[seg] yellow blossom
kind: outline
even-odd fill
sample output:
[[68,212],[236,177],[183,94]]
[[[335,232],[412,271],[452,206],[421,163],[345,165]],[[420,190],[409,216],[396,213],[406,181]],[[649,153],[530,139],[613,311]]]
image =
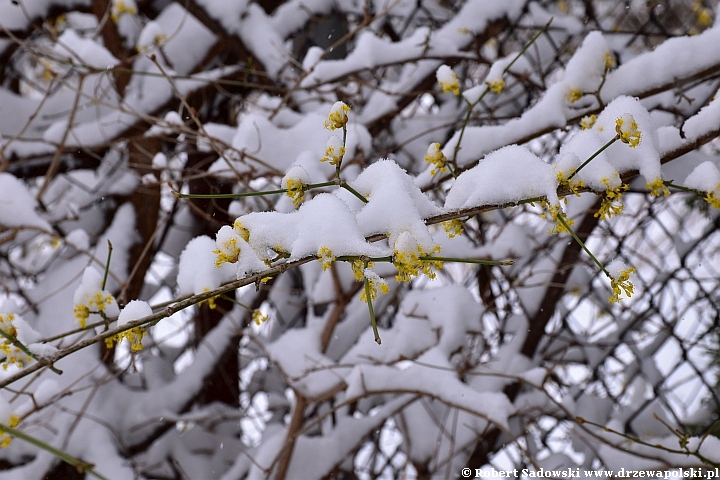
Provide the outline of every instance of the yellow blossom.
[[424,158],[425,162],[430,163],[433,167],[430,172],[432,176],[436,175],[439,172],[443,172],[443,173],[448,171],[447,164],[447,159],[443,152],[440,149],[440,143],[432,143],[428,148],[426,156]]
[[240,219],[239,218],[234,221],[233,228],[238,235],[245,241],[249,241],[250,233],[248,229],[244,227]]
[[111,305],[114,301],[112,295],[97,291],[95,295],[89,298],[85,304],[76,304],[73,308],[74,316],[77,318],[81,328],[85,328],[90,314],[103,313],[106,306]]
[[576,102],[582,98],[583,94],[579,89],[572,89],[567,93],[566,98],[569,103],[574,103]]
[[367,294],[369,289],[370,300],[376,299],[379,291],[383,294],[387,294],[389,291],[389,286],[385,280],[380,277],[377,273],[368,268],[365,268],[363,274],[369,288],[364,288],[361,290],[360,299],[363,301],[368,302]]
[[505,81],[501,78],[490,82],[486,82],[486,84],[490,90],[497,94],[500,94],[503,90],[505,86]]
[[569,233],[568,227],[572,226],[574,224],[574,220],[568,218],[566,214],[562,210],[560,204],[548,205],[546,201],[539,202],[543,208],[547,208],[548,213],[549,214],[542,213],[540,218],[548,218],[548,214],[553,221],[554,223],[554,227],[548,231],[552,235],[558,233]]
[[585,130],[589,129],[593,127],[597,119],[596,114],[591,114],[593,115],[583,117],[581,121],[580,125],[583,130]]
[[392,261],[398,272],[395,278],[399,282],[408,282],[421,273],[425,274],[429,278],[433,280],[436,276],[435,270],[440,270],[443,266],[442,261],[426,259],[420,259],[420,257],[430,257],[440,251],[440,246],[434,246],[432,250],[428,252],[423,249],[412,236],[409,232],[403,232],[396,241]]
[[287,190],[286,195],[291,198],[294,206],[298,208],[305,198],[305,186],[301,180],[297,179],[288,178],[283,181],[286,183],[285,187]]
[[[206,303],[211,310],[213,310],[217,307],[216,300],[217,299],[219,295],[218,295],[207,298],[208,299],[200,301],[197,305],[200,306]],[[207,287],[203,289],[203,293],[208,292],[211,290]]]
[[324,123],[325,128],[329,130],[334,130],[340,128],[345,128],[348,121],[347,113],[350,111],[350,107],[343,102],[339,101],[332,106],[327,119]]
[[632,267],[623,268],[618,272],[612,272],[610,265],[608,268],[609,272],[610,270],[612,295],[608,299],[610,303],[614,303],[619,302],[621,293],[624,292],[626,296],[631,297],[634,291],[634,286],[629,279],[632,273],[636,272],[636,269]]
[[605,69],[608,70],[612,69],[616,64],[616,60],[611,52],[606,52],[605,55]]
[[444,231],[445,231],[449,238],[453,238],[459,235],[462,235],[463,231],[463,223],[458,219],[455,219],[447,221],[441,223],[443,227]]
[[646,184],[646,188],[650,191],[650,196],[667,196],[671,193],[661,178],[658,178],[653,181]]
[[[16,364],[19,368],[33,359],[11,341],[2,335],[0,339],[0,361],[2,361],[3,369],[7,369],[10,364]],[[18,334],[15,323],[16,319],[16,315],[11,312],[6,314],[0,314],[0,329],[7,335],[15,339]]]
[[620,183],[620,186],[614,188],[609,185],[610,180],[607,177],[600,180],[606,187],[605,197],[602,202],[599,210],[594,215],[602,220],[606,220],[621,213],[624,209],[624,205],[620,201],[624,191],[628,191],[629,185]]
[[586,186],[585,182],[576,175],[571,179],[567,179],[565,172],[559,171],[557,173],[557,177],[559,186],[566,188],[577,196],[580,196],[580,189]]
[[138,352],[142,350],[143,346],[142,341],[146,333],[144,327],[138,326],[122,332],[117,335],[116,339],[119,343],[123,338],[128,340],[131,345],[131,351]]
[[437,69],[436,73],[436,77],[439,85],[444,93],[451,92],[458,96],[460,92],[459,87],[459,82],[455,73],[450,67],[446,65],[442,65]]
[[346,152],[346,148],[343,144],[341,139],[335,135],[332,135],[328,140],[326,145],[326,149],[324,155],[320,160],[322,162],[328,162],[332,165],[336,166],[340,164]]
[[137,9],[133,1],[121,0],[114,0],[112,4],[111,13],[111,18],[113,22],[117,23],[123,14],[134,15],[137,13]]
[[[720,208],[720,197],[716,197],[714,192],[710,190],[704,198],[704,200],[714,208]],[[720,185],[719,184],[718,189],[720,189]]]
[[322,269],[325,270],[329,269],[332,263],[337,258],[333,254],[330,248],[326,247],[321,247],[318,251],[317,256],[322,265]]
[[711,11],[706,8],[700,8],[696,11],[696,15],[697,21],[699,26],[704,27],[710,26],[713,20]]
[[252,313],[252,318],[256,325],[260,325],[268,320],[268,315],[267,315],[263,313],[259,310],[254,310]]
[[634,148],[638,146],[641,140],[641,133],[636,122],[631,114],[624,114],[624,115],[616,119],[616,131],[621,141]]
[[90,310],[88,306],[83,304],[78,304],[74,306],[74,314],[78,321],[81,328],[85,328],[86,326],[87,320],[90,314]]
[[[9,434],[5,433],[0,433],[0,448],[5,448],[9,446],[12,440],[12,438]],[[7,423],[10,428],[15,428],[18,424],[20,419],[18,415],[14,414],[10,414]]]
[[[359,259],[357,259],[350,262],[354,277],[358,281],[363,280],[364,276],[364,270],[366,267],[364,261]],[[372,262],[367,262],[367,268],[372,268]]]
[[237,262],[240,251],[239,247],[237,247],[237,242],[235,238],[230,238],[223,244],[223,248],[214,249],[213,253],[217,255],[215,263],[216,268],[218,268],[224,263],[233,263]]

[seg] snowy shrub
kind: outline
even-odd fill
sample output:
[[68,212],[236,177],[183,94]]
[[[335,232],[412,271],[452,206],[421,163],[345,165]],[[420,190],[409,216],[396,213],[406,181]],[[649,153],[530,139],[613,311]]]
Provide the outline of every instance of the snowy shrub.
[[0,333],[0,478],[204,479],[453,478],[483,469],[575,472],[719,467],[720,345],[720,99],[718,93],[720,27],[716,2],[695,0],[656,2],[509,0],[357,2],[345,0],[235,2],[216,0],[20,0],[0,4]]

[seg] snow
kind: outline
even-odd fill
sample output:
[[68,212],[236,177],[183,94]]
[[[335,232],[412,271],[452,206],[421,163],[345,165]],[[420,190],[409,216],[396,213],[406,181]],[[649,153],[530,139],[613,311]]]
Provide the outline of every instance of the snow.
[[212,290],[224,283],[236,277],[235,269],[231,264],[225,263],[218,268],[215,266],[216,256],[213,252],[216,246],[216,242],[206,236],[201,236],[190,240],[180,256],[177,283],[181,294],[197,294]]
[[127,323],[152,315],[152,309],[148,303],[140,300],[132,300],[121,310],[118,319],[118,326],[121,326]]
[[625,263],[620,260],[614,260],[606,266],[606,269],[612,278],[616,279],[620,278],[622,272],[628,269],[628,267]]
[[[223,31],[211,31],[177,2],[114,2],[115,21],[128,55],[121,63],[105,46],[96,16],[72,11],[64,21],[55,14],[77,4],[90,11],[87,0],[0,2],[0,24],[23,42],[8,59],[8,80],[0,92],[0,200],[2,308],[13,314],[18,340],[65,371],[59,376],[45,368],[12,383],[1,398],[0,416],[20,413],[22,431],[95,465],[107,478],[170,477],[180,469],[191,478],[266,478],[291,446],[287,479],[366,470],[372,477],[450,475],[464,466],[480,435],[497,426],[505,435],[493,450],[492,465],[532,463],[549,468],[581,462],[613,468],[664,467],[652,442],[677,449],[677,437],[657,420],[678,427],[674,412],[689,412],[703,401],[713,368],[700,351],[713,319],[703,317],[714,291],[713,208],[690,209],[687,193],[644,204],[644,184],[667,179],[702,193],[698,203],[720,197],[720,167],[714,147],[696,148],[720,123],[720,108],[710,74],[720,62],[718,25],[693,36],[631,38],[598,9],[600,32],[589,32],[574,10],[560,12],[564,3],[468,0],[454,10],[447,2],[371,1],[365,6],[346,0],[289,0],[269,14],[253,1],[196,0]],[[572,175],[595,191],[568,197],[565,212],[581,226],[598,196],[619,187],[622,175],[636,171],[643,177],[622,199],[629,214],[601,222],[586,242],[599,258],[620,258],[604,268],[617,281],[635,266],[644,286],[630,302],[608,305],[606,280],[584,253],[562,286],[551,283],[564,269],[571,236],[549,236],[538,207],[495,208],[539,197],[559,206],[558,185]],[[97,344],[63,355],[105,328],[162,313],[166,301],[204,292],[270,269],[279,276],[237,290],[237,304],[204,337],[190,338],[192,312],[182,311],[167,332],[183,331],[169,341],[153,333],[152,348],[100,364]],[[334,184],[291,198],[283,193],[234,199],[227,211],[239,217],[232,227],[168,192],[204,180],[232,183],[232,192],[257,192],[330,181]],[[138,299],[126,298],[139,241],[131,198],[160,181],[163,195],[154,242],[146,252],[154,257]],[[422,276],[404,284],[394,279],[401,254],[437,253],[470,259],[517,259],[514,266],[481,267],[447,262],[434,281]],[[338,12],[349,28],[347,57],[331,61],[318,46],[297,58],[299,36],[330,13]],[[240,407],[200,402],[220,359],[239,354]],[[11,467],[0,478],[43,478],[56,459],[16,440],[1,456]],[[387,257],[362,271],[367,280],[390,290],[373,301],[382,346],[373,342],[367,303],[359,299],[359,283],[344,256]],[[156,172],[139,172],[127,160],[131,141],[159,144],[146,152]],[[649,439],[651,445],[632,443],[601,428],[567,422],[567,412]],[[437,222],[464,210],[493,211],[462,218],[465,233],[449,240]],[[712,437],[689,437],[689,447],[716,461],[720,443]],[[290,431],[291,404],[301,395],[309,401],[300,430]],[[504,75],[524,41],[553,17],[553,24]],[[453,170],[434,174],[422,157],[442,151]],[[461,98],[441,92],[458,74],[467,88]],[[545,327],[540,347],[526,354],[530,328]],[[109,239],[114,244],[107,285],[102,286]],[[178,96],[188,99],[203,124],[195,125]],[[673,465],[689,465],[689,456],[662,452]],[[269,322],[254,328],[251,309],[269,314]],[[126,68],[135,71],[120,93],[115,81]],[[518,380],[523,387],[511,400],[502,390]],[[614,143],[577,172],[577,168],[610,141]],[[100,323],[98,329],[78,330],[78,321]],[[11,365],[0,377],[9,380],[21,370]],[[633,1],[630,12],[641,17],[647,9]],[[474,109],[459,144],[469,101]],[[486,27],[512,24],[497,37]],[[334,111],[336,132],[322,128]],[[694,150],[661,167],[661,162],[687,149]],[[541,309],[551,298],[559,298],[552,313]],[[57,160],[56,172],[35,173]],[[382,473],[372,460],[389,459]],[[645,54],[643,40],[658,46]],[[333,166],[345,147],[341,169]]]
[[683,183],[684,186],[706,192],[713,192],[720,193],[720,171],[716,165],[716,164],[711,161],[705,161],[694,168],[690,174],[685,179]]
[[54,53],[59,57],[69,62],[75,61],[85,66],[100,70],[111,69],[121,62],[108,51],[108,50],[91,39],[87,39],[79,36],[73,29],[67,29],[59,38],[57,43],[54,49]]
[[[400,370],[393,367],[381,365],[357,365],[347,379],[348,386],[346,392],[347,398],[362,397],[372,394],[380,394],[388,392],[411,393],[431,396],[446,404],[469,412],[486,419],[492,423],[507,429],[508,417],[514,412],[514,408],[503,393],[489,392],[478,392],[456,379],[449,376],[436,375],[437,368],[416,365],[404,370]],[[436,362],[427,362],[432,365]]]
[[399,235],[408,231],[426,251],[431,251],[434,244],[424,221],[427,217],[440,212],[439,208],[415,186],[411,177],[392,160],[381,160],[374,163],[363,171],[351,184],[360,194],[365,196],[368,201],[357,214],[357,223],[363,235],[368,236],[379,233],[389,235],[389,245],[394,245]]
[[[526,147],[511,145],[488,154],[476,166],[460,175],[449,191],[445,203],[445,208],[451,210],[460,209],[480,205],[501,205],[522,199],[544,196],[552,204],[558,204],[557,189],[557,178],[551,166],[541,160]],[[507,177],[507,181],[497,181]]]
[[7,228],[20,227],[32,227],[49,232],[51,229],[50,224],[36,213],[37,202],[28,191],[24,184],[11,174],[5,173],[0,173],[0,191],[3,194],[0,200],[0,225]]
[[342,384],[344,375],[348,368],[339,366],[319,351],[319,339],[318,332],[308,329],[301,329],[287,333],[266,347],[269,356],[291,381],[293,387],[302,395],[310,398],[320,396]]
[[306,202],[297,213],[298,217],[297,222],[298,228],[297,232],[286,232],[294,237],[290,251],[292,259],[298,259],[308,255],[317,254],[319,249],[323,247],[329,248],[335,256],[352,255],[383,256],[388,251],[380,247],[369,244],[346,203],[333,194],[319,194],[310,201]]
[[75,291],[73,297],[73,303],[75,307],[76,315],[82,327],[87,323],[103,322],[104,318],[110,318],[117,317],[119,310],[117,303],[113,295],[107,290],[102,288],[103,278],[102,274],[93,266],[89,266],[84,269],[81,282]]
[[720,121],[720,102],[716,96],[709,104],[705,106],[695,115],[689,118],[683,125],[682,130],[686,139],[690,141],[699,139],[699,138],[708,133],[708,126],[717,126]]

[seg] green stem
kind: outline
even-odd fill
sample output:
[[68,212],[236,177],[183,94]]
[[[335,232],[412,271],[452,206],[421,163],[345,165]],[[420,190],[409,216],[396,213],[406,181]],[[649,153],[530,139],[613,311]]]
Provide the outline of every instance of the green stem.
[[347,190],[364,203],[367,204],[368,200],[361,194],[354,189],[350,185],[343,181],[340,185],[343,188]]
[[558,214],[557,218],[560,222],[571,235],[574,239],[581,247],[590,257],[599,268],[604,272],[607,277],[613,279],[609,273],[604,266],[594,255],[586,246],[583,241],[579,238],[562,216],[562,214]]
[[554,17],[551,17],[544,27],[542,27],[514,58],[505,68],[503,71],[503,75],[509,71],[512,66],[529,48],[539,37],[543,33],[547,30],[553,21]]
[[[465,119],[461,128],[457,143],[454,149],[453,153],[453,157],[451,163],[455,166],[458,153],[461,148],[461,143],[463,139],[466,128],[469,122],[472,111],[475,105],[476,105],[482,100],[489,90],[490,89],[486,89],[481,95],[476,102],[472,103],[467,102],[468,104],[468,108]],[[451,172],[454,178],[456,178],[454,171],[451,167]]]
[[683,186],[674,184],[670,182],[663,182],[667,187],[677,189],[685,192],[692,193],[698,195],[704,196],[706,192],[702,192],[698,190]]
[[230,194],[186,194],[173,190],[172,192],[176,197],[186,199],[207,199],[238,198],[256,196],[262,196],[266,195],[286,193],[288,189],[275,189],[277,190],[238,193]]
[[513,260],[506,260],[498,261],[479,259],[471,259],[452,257],[421,256],[420,255],[419,260],[428,261],[432,261],[453,262],[460,263],[477,264],[495,266],[509,266],[515,263]]
[[[367,303],[375,342],[379,345],[381,344],[381,339],[379,335],[374,309],[372,304],[371,289],[369,280],[365,277],[363,277],[365,293]],[[365,266],[367,269],[367,262],[365,262]]]
[[[452,164],[456,165],[457,156],[461,147],[461,143],[467,126],[469,122],[472,111],[477,104],[481,102],[484,97],[490,90],[486,88],[486,89],[476,101],[472,103],[468,102],[468,110],[459,135],[458,140],[453,153]],[[548,29],[553,20],[552,16],[547,24],[536,33],[533,37],[504,69],[502,74],[505,75],[516,61],[520,58],[537,39],[544,32]],[[450,168],[451,173],[454,178],[457,178],[454,170]]]
[[[187,194],[179,192],[175,190],[172,191],[173,195],[179,198],[195,198],[199,199],[208,198],[212,199],[233,198],[238,198],[254,196],[261,196],[275,194],[287,193],[288,189],[277,189],[275,190],[252,192],[246,192],[230,194]],[[305,185],[303,189],[307,191],[308,190],[330,186],[337,185],[336,181],[325,182]]]
[[569,176],[567,180],[570,180],[583,168],[592,160],[609,147],[616,141],[620,138],[617,135],[614,137],[604,145],[584,162]]
[[109,480],[94,470],[92,464],[85,462],[62,451],[57,449],[46,443],[36,438],[3,424],[0,424],[0,431],[23,440],[41,449],[46,451],[77,469],[78,473],[87,473],[101,480]]
[[[4,331],[5,330],[0,329],[0,336],[4,337],[6,340],[12,344],[25,353],[25,354],[39,362],[42,362],[42,360],[38,358],[38,356],[30,351],[26,346],[15,337]],[[49,368],[56,374],[60,375],[64,372],[49,364]]]
[[577,424],[587,424],[599,428],[606,432],[614,434],[624,438],[634,443],[661,450],[670,453],[686,455],[693,455],[701,461],[717,468],[719,464],[705,457],[698,451],[693,452],[686,448],[683,450],[678,450],[667,447],[657,443],[649,443],[620,431],[615,430],[606,426],[581,417],[576,417]]
[[101,286],[101,290],[105,290],[106,285],[109,272],[110,264],[112,253],[113,248],[112,244],[110,240],[107,240],[108,246],[108,253],[105,268],[103,280]]
[[336,257],[336,261],[348,261],[361,260],[365,262],[392,262],[392,256],[378,257],[372,257],[352,255],[348,255],[344,256],[340,256]]
[[[340,180],[340,171],[342,162],[344,155],[340,159],[336,166],[336,178],[339,182]],[[345,123],[343,126],[343,136],[342,140],[343,148],[347,147],[346,146],[347,132],[347,127]],[[366,199],[364,203],[367,203]]]

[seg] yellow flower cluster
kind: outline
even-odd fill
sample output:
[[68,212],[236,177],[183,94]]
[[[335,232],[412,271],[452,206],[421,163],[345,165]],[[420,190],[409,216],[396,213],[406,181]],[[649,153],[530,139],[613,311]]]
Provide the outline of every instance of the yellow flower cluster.
[[629,279],[630,275],[637,270],[633,267],[623,269],[618,275],[611,277],[611,286],[612,294],[609,298],[609,303],[615,303],[620,301],[621,290],[626,296],[631,297],[634,291],[634,286]]
[[431,164],[435,168],[432,168],[430,173],[433,176],[440,172],[444,173],[448,171],[447,164],[447,159],[443,152],[440,149],[440,143],[432,143],[428,148],[426,156],[424,158],[425,162]]
[[124,331],[120,333],[115,337],[118,342],[125,338],[131,343],[131,352],[138,352],[142,350],[143,346],[142,341],[146,333],[145,328],[138,326],[131,329]]
[[398,271],[398,273],[395,277],[398,282],[408,282],[421,273],[425,274],[428,278],[432,279],[436,278],[436,270],[442,269],[443,265],[442,261],[428,260],[422,260],[418,257],[428,257],[440,252],[440,246],[435,246],[431,252],[425,252],[421,246],[417,246],[417,252],[408,251],[406,250],[400,251],[395,248],[392,262]]
[[332,165],[336,166],[340,164],[346,152],[346,149],[339,137],[332,135],[328,140],[325,151],[324,156],[319,160],[322,162],[328,162]]
[[345,128],[348,121],[347,113],[350,111],[350,107],[343,102],[339,101],[332,106],[324,125],[326,129],[333,130],[341,128]]
[[628,191],[629,185],[621,183],[618,187],[614,188],[610,187],[608,178],[604,178],[600,180],[606,187],[605,197],[602,202],[599,210],[594,215],[602,220],[606,220],[621,213],[624,209],[624,205],[620,201],[624,191]]
[[106,306],[110,305],[115,302],[115,301],[112,295],[98,291],[94,296],[89,298],[86,303],[74,305],[74,315],[78,320],[81,328],[86,328],[87,320],[90,314],[103,313]]
[[650,191],[650,196],[667,196],[671,193],[665,184],[662,179],[658,178],[653,181],[646,184],[646,188]]
[[317,256],[319,261],[321,262],[323,271],[329,269],[332,263],[337,258],[333,254],[330,248],[326,247],[321,247],[318,251]]
[[437,69],[436,73],[436,77],[439,85],[444,93],[451,92],[456,95],[460,94],[459,86],[459,82],[455,73],[450,67],[446,65],[442,65]]
[[167,35],[163,34],[164,33],[160,33],[153,37],[152,42],[154,43],[147,45],[142,45],[138,44],[135,48],[138,53],[144,53],[148,51],[154,47],[162,44],[168,40]]
[[259,310],[254,310],[252,313],[252,319],[256,325],[260,325],[268,320],[268,315],[267,315],[263,313]]
[[360,296],[360,300],[368,302],[367,294],[369,289],[370,300],[376,299],[379,291],[383,294],[387,294],[389,291],[389,286],[386,281],[377,274],[368,268],[364,269],[364,277],[367,281],[368,288],[362,288]]
[[606,52],[605,55],[605,69],[608,70],[612,69],[616,65],[616,61],[612,53],[610,52]]
[[567,93],[566,98],[569,103],[574,103],[581,99],[583,95],[582,91],[578,89],[572,89]]
[[351,266],[355,280],[359,281],[363,280],[364,276],[364,268],[372,268],[373,262],[368,262],[366,267],[364,261],[359,259],[355,259],[350,261]]
[[637,147],[641,140],[641,133],[638,128],[638,126],[632,115],[628,114],[624,114],[624,115],[616,119],[616,131],[620,140],[624,143],[628,144],[631,148]]
[[548,205],[546,201],[543,201],[539,203],[543,208],[547,208],[547,212],[540,215],[543,219],[548,218],[548,214],[555,224],[552,229],[548,229],[549,234],[553,235],[557,233],[570,233],[566,226],[569,227],[574,224],[574,220],[568,218],[566,214],[562,210],[560,204]]
[[[213,310],[217,307],[216,300],[219,296],[219,295],[211,297],[210,297],[205,300],[200,301],[197,305],[200,306],[207,302],[209,309]],[[203,293],[208,292],[211,290],[207,287],[203,289]]]
[[565,188],[577,196],[581,195],[580,189],[586,186],[585,182],[579,178],[576,174],[571,180],[566,177],[565,172],[559,171],[557,173],[557,177],[559,186]]
[[241,238],[247,242],[248,240],[249,242],[250,233],[248,229],[244,227],[242,223],[239,218],[234,221],[233,225],[233,229]]
[[[1,360],[3,369],[7,369],[10,364],[15,364],[22,369],[25,363],[29,362],[32,358],[15,345],[8,339],[3,336],[0,339],[0,355],[5,357]],[[15,314],[11,313],[0,314],[0,329],[12,338],[17,338],[17,330],[14,324]]]
[[490,90],[497,94],[500,94],[503,90],[505,86],[505,81],[501,78],[490,82],[486,82],[486,84]]
[[697,23],[700,27],[707,27],[711,25],[713,21],[712,10],[709,9],[703,6],[702,0],[695,0],[691,10],[694,12],[696,17]]
[[219,268],[224,263],[233,263],[237,262],[240,253],[240,249],[237,245],[237,240],[231,237],[223,241],[219,247],[213,250],[213,253],[217,255],[215,263],[216,268]]
[[453,238],[457,236],[462,235],[463,231],[463,223],[458,219],[455,219],[447,221],[441,223],[442,226],[449,238]]
[[591,114],[593,115],[586,116],[581,119],[581,121],[580,125],[582,130],[587,130],[593,127],[597,119],[596,114]]
[[[720,198],[715,196],[715,194],[713,191],[709,191],[705,197],[704,196],[704,200],[714,208],[720,208]],[[720,189],[720,185],[719,184],[718,189]]]
[[[8,434],[4,433],[0,433],[0,448],[5,448],[9,446],[13,438]],[[12,414],[8,417],[7,423],[10,428],[15,428],[18,424],[20,419],[18,415]]]
[[137,9],[133,2],[127,2],[124,0],[114,0],[112,5],[111,12],[111,18],[113,22],[117,23],[123,14],[134,15],[137,13]]
[[305,184],[303,184],[301,180],[298,180],[293,178],[289,178],[285,181],[287,192],[284,194],[293,199],[292,200],[296,208],[300,208],[300,204],[305,200]]
[[283,187],[287,189],[286,195],[292,199],[292,202],[295,207],[298,208],[305,198],[305,186],[300,179],[287,178],[284,183],[287,184]]

